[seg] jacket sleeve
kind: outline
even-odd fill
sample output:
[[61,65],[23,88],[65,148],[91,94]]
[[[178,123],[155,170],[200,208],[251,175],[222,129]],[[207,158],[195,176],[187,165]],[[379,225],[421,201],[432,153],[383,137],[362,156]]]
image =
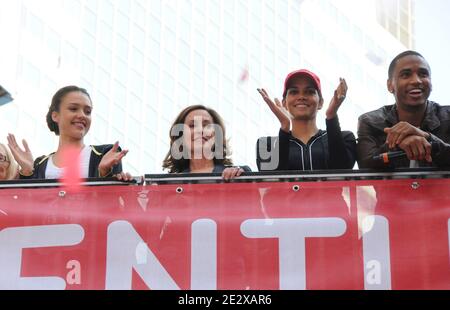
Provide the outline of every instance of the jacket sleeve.
[[429,132],[430,135],[429,142],[433,144],[433,150],[432,155],[433,163],[438,167],[450,167],[450,144],[447,143],[438,137],[430,133]]
[[327,132],[328,136],[329,168],[332,169],[351,169],[354,167],[356,160],[356,141],[355,137],[353,133],[348,131],[344,132],[341,131],[340,125],[338,117],[330,120],[326,120]]
[[244,172],[252,172],[251,168],[249,166],[245,165],[243,166],[238,166],[244,170]]
[[281,129],[280,128],[278,139],[278,166],[276,170],[283,171],[289,170],[289,164],[290,140],[291,134],[286,132]]
[[358,125],[358,141],[356,149],[357,149],[357,158],[358,164],[361,169],[365,168],[380,169],[389,167],[384,164],[383,162],[374,160],[373,157],[380,154],[388,151],[388,147],[385,143],[381,145],[377,144],[376,134],[377,134],[375,130],[363,116],[359,118]]

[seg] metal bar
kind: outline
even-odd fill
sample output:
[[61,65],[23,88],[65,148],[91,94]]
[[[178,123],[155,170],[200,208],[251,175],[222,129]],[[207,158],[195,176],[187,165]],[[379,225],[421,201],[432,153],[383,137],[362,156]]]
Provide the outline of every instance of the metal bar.
[[[0,189],[25,188],[54,188],[63,187],[63,183],[59,182],[55,180],[29,180],[25,181],[20,181],[16,182],[12,181],[0,182]],[[120,186],[141,185],[144,183],[142,177],[134,177],[132,182],[124,182],[112,179],[94,179],[79,183],[84,186],[115,186],[122,185]]]
[[[428,170],[410,170],[387,172],[353,171],[342,171],[342,173],[330,172],[306,173],[302,174],[286,172],[276,173],[271,174],[267,173],[248,173],[229,182],[233,183],[254,182],[273,182],[291,180],[298,182],[318,181],[332,181],[365,180],[395,179],[416,178],[450,178],[450,171]],[[118,186],[141,185],[145,184],[150,185],[160,184],[197,183],[203,184],[210,183],[225,183],[220,174],[182,175],[169,174],[165,175],[146,175],[144,180],[142,177],[134,177],[133,182],[123,182],[112,179],[94,179],[81,183],[82,186]],[[55,180],[33,180],[31,181],[22,181],[16,182],[12,181],[0,182],[0,189],[23,188],[41,188],[62,187],[63,185]]]
[[[250,175],[244,175],[231,181],[231,182],[258,181],[272,181],[298,179],[307,181],[310,180],[333,181],[354,179],[358,180],[363,179],[371,179],[375,180],[382,179],[394,179],[417,178],[446,178],[450,177],[450,171],[430,171],[407,171],[385,172],[356,172],[356,171],[340,173],[328,173],[306,174],[287,173],[283,174],[261,174],[253,173]],[[173,183],[179,183],[196,182],[200,183],[207,182],[224,182],[220,175],[183,176],[185,175],[146,175],[145,180],[146,184]]]

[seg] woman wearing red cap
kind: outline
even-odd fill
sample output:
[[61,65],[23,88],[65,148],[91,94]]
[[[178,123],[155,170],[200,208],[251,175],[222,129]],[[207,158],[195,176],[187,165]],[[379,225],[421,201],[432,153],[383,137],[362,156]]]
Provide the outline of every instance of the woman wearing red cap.
[[257,164],[259,170],[299,170],[352,169],[355,163],[356,155],[356,142],[354,134],[348,131],[341,131],[337,111],[346,97],[347,87],[346,81],[342,77],[326,112],[326,131],[318,129],[316,119],[318,110],[322,109],[324,100],[322,94],[320,80],[316,74],[304,69],[290,73],[285,80],[282,104],[277,98],[273,102],[264,89],[257,89],[271,110],[280,121],[281,127],[278,138],[259,138],[257,148]]

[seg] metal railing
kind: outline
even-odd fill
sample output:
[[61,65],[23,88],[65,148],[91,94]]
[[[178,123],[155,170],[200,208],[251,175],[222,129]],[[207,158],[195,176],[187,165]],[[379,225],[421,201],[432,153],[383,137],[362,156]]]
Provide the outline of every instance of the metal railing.
[[[450,170],[445,170],[434,168],[421,168],[417,169],[402,169],[378,171],[372,170],[365,170],[299,171],[254,172],[247,172],[239,177],[229,181],[223,181],[221,174],[147,174],[144,176],[137,176],[130,182],[119,181],[113,178],[102,178],[84,179],[81,183],[82,186],[128,186],[145,185],[180,184],[190,183],[195,184],[228,183],[274,182],[313,182],[367,180],[384,180],[407,179],[429,179],[450,178]],[[57,180],[14,180],[10,181],[0,181],[0,189],[11,188],[42,188],[61,187],[63,183]]]

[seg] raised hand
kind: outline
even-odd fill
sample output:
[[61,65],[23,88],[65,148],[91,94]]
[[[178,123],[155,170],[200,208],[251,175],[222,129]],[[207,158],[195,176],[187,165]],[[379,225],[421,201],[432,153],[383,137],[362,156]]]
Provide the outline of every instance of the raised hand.
[[115,165],[119,164],[122,159],[122,158],[126,156],[128,152],[128,150],[124,150],[120,152],[118,152],[119,146],[119,142],[116,142],[111,150],[104,155],[100,163],[98,168],[99,170],[100,177],[105,177],[109,175]]
[[329,121],[337,116],[337,112],[343,102],[346,98],[346,96],[348,89],[347,84],[344,78],[339,78],[340,81],[338,86],[334,93],[334,95],[332,99],[326,112],[326,117]]
[[286,132],[289,132],[291,129],[291,121],[292,117],[287,109],[282,105],[280,101],[276,98],[272,101],[265,89],[257,89],[260,94],[268,106],[275,115],[279,120],[281,125],[281,129]]
[[33,156],[25,139],[22,140],[22,142],[24,149],[23,149],[17,144],[15,136],[12,134],[8,134],[7,139],[9,148],[14,158],[19,165],[21,169],[20,168],[20,173],[27,176],[33,174],[33,170],[34,160]]

